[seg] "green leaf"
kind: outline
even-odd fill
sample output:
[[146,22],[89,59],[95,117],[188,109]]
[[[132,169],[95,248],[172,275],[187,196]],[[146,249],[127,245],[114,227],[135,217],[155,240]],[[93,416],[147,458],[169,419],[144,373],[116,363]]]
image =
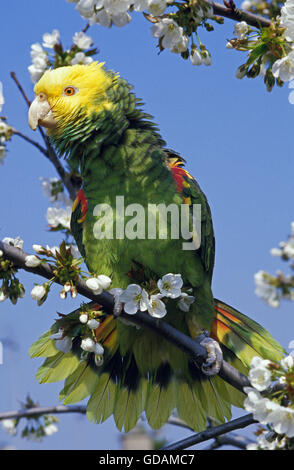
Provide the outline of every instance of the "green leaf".
[[65,382],[65,385],[59,396],[60,401],[64,400],[64,404],[71,404],[76,403],[82,400],[93,393],[98,383],[99,379],[99,375],[96,374],[86,362],[87,361],[82,361],[72,374],[68,376]]
[[255,47],[250,54],[248,59],[247,62],[248,65],[252,64],[258,57],[264,55],[267,51],[268,50],[267,46],[263,43],[261,43],[261,44]]
[[47,358],[43,364],[39,369],[36,376],[40,383],[47,383],[56,382],[64,379],[74,372],[74,371],[78,366],[80,361],[77,357],[70,352],[68,353],[59,352],[58,354],[52,357]]
[[49,331],[45,333],[39,338],[39,339],[32,344],[29,350],[29,354],[31,358],[36,357],[48,357],[56,355],[58,351],[55,346],[55,341],[50,339],[51,334],[53,332]]

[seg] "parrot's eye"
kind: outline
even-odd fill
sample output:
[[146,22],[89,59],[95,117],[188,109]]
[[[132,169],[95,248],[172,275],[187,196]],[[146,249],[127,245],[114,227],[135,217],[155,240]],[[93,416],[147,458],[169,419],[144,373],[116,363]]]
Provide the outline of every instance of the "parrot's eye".
[[63,91],[63,95],[66,96],[71,96],[75,94],[78,90],[77,88],[76,90],[76,88],[72,86],[70,86],[66,87]]

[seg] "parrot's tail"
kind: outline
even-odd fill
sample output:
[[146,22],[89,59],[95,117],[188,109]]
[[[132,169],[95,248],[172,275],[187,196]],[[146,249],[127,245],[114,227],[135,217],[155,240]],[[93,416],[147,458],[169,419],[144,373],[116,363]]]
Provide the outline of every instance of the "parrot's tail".
[[[138,330],[109,315],[100,324],[95,332],[97,340],[104,346],[104,364],[96,364],[92,353],[85,359],[81,352],[81,337],[76,337],[73,342],[71,351],[66,353],[57,350],[51,336],[54,330],[47,332],[31,346],[30,353],[32,357],[47,357],[37,374],[40,383],[57,381],[65,379],[64,387],[60,394],[60,399],[66,404],[72,404],[90,396],[87,407],[87,415],[90,421],[101,423],[112,415],[119,430],[130,431],[136,424],[143,412],[150,426],[156,430],[165,424],[174,410],[183,421],[195,431],[201,431],[207,427],[207,417],[213,418],[214,423],[221,423],[231,419],[231,405],[243,407],[244,395],[217,376],[207,377],[186,354],[164,339],[143,329]],[[223,302],[215,299],[215,316],[211,330],[211,336],[221,343],[224,359],[246,375],[252,357],[257,355],[275,361],[282,357],[283,349],[263,327]],[[79,324],[79,315],[71,319]]]
[[280,344],[259,324],[232,307],[219,300],[215,299],[215,317],[211,329],[211,336],[219,342],[223,346],[233,352],[238,359],[248,368],[252,359],[255,355],[274,361],[281,359],[284,351]]

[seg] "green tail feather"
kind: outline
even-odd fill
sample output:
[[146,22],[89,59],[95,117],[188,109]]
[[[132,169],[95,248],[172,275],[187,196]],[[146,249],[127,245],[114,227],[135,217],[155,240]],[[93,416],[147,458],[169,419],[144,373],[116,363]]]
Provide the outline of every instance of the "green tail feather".
[[[117,326],[120,344],[112,349],[112,355],[105,347],[104,364],[99,367],[95,365],[94,359],[91,354],[86,361],[81,357],[80,338],[76,337],[73,342],[72,351],[66,354],[57,350],[50,337],[60,326],[58,321],[50,331],[42,335],[30,348],[30,357],[46,357],[45,361],[36,374],[40,383],[65,380],[64,387],[60,393],[60,399],[65,404],[76,403],[89,396],[87,411],[88,420],[100,424],[113,414],[118,429],[128,432],[133,428],[144,410],[149,424],[152,428],[157,429],[166,423],[173,411],[177,410],[178,416],[197,432],[206,428],[208,416],[219,424],[231,419],[231,405],[243,407],[244,395],[217,376],[209,378],[183,353],[164,340],[143,330],[139,330],[110,319],[109,328],[105,330],[105,338]],[[217,338],[222,345],[224,359],[246,375],[251,358],[256,355],[276,361],[281,359],[284,350],[263,327],[223,302],[216,301],[216,315],[212,329],[212,336]],[[72,316],[72,322],[79,320]]]

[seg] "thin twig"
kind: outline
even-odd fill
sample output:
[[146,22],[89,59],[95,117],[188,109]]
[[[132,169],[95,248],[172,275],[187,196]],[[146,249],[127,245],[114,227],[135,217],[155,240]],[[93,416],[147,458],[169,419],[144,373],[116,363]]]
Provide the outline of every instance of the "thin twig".
[[240,418],[235,419],[221,425],[207,429],[201,432],[179,441],[164,447],[160,450],[177,450],[184,449],[188,448],[192,446],[227,433],[234,430],[243,428],[248,426],[257,422],[251,413]]
[[33,407],[33,408],[17,410],[5,412],[0,412],[0,420],[10,419],[29,418],[34,417],[39,415],[52,414],[78,413],[85,414],[86,412],[86,406],[78,405],[67,406],[61,405],[46,407]]
[[215,450],[220,448],[224,446],[230,446],[238,448],[244,450],[246,450],[248,445],[254,442],[254,441],[244,436],[239,435],[234,433],[229,433],[216,437],[214,442],[209,446],[202,450]]
[[[63,182],[68,192],[71,199],[74,200],[76,196],[77,191],[73,184],[72,184],[70,176],[65,170],[61,163],[48,138],[41,127],[38,125],[38,129],[45,144],[47,150],[43,149],[40,145],[40,147],[33,141],[28,138],[25,138],[22,133],[15,133],[35,146],[48,158],[55,168],[59,176]],[[28,98],[15,73],[14,72],[9,73],[16,84],[26,103],[29,108],[31,102]]]
[[25,91],[24,90],[16,76],[15,72],[12,71],[10,74],[12,79],[13,79],[17,86],[19,90],[27,104],[28,108],[29,106],[30,108],[31,102],[26,95]]
[[213,8],[214,14],[222,16],[239,22],[242,21],[246,21],[250,25],[257,28],[264,27],[268,27],[271,25],[271,21],[259,15],[257,15],[247,11],[231,7],[232,8],[228,8],[228,7],[216,2],[211,2],[207,1]]
[[[207,358],[207,351],[199,342],[184,334],[165,322],[155,319],[144,312],[139,311],[134,315],[130,315],[122,311],[119,317],[123,318],[136,325],[150,329],[185,352],[196,362],[200,367]],[[0,249],[3,253],[4,258],[8,259],[13,262],[15,266],[48,279],[52,279],[54,276],[51,265],[47,263],[41,264],[34,268],[25,266],[25,260],[28,254],[19,249],[2,242],[0,242]],[[78,293],[98,304],[102,305],[106,313],[113,314],[114,306],[114,297],[108,292],[103,292],[96,296],[86,285],[86,284],[81,278],[75,283]],[[225,381],[242,392],[245,386],[251,386],[247,377],[225,361],[223,361],[219,375]],[[57,278],[55,282],[61,285],[64,283]]]
[[39,143],[33,140],[24,134],[19,131],[15,129],[12,129],[13,135],[16,135],[20,137],[34,146],[42,153],[48,158],[48,153],[46,149],[42,147]]

